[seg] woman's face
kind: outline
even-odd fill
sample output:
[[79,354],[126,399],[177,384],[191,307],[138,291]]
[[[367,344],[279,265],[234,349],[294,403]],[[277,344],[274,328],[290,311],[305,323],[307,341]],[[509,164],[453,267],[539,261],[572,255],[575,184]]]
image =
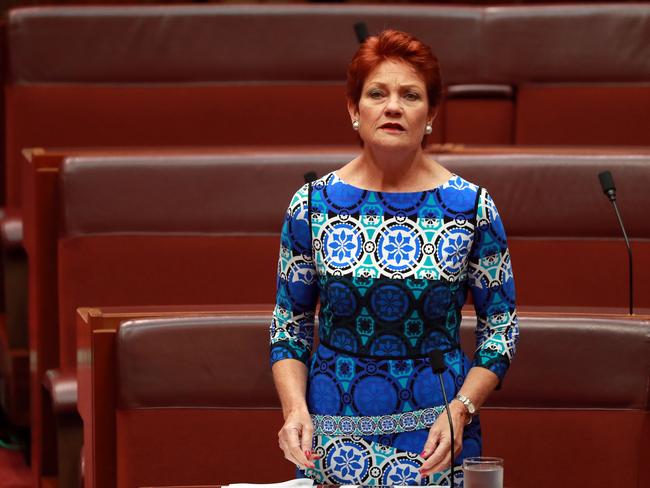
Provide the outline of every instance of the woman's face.
[[404,62],[388,60],[383,62],[369,74],[364,83],[358,107],[349,106],[350,118],[359,120],[359,134],[365,145],[378,149],[394,149],[413,150],[421,146],[426,125],[432,118],[428,105],[428,100],[424,81],[412,67]]

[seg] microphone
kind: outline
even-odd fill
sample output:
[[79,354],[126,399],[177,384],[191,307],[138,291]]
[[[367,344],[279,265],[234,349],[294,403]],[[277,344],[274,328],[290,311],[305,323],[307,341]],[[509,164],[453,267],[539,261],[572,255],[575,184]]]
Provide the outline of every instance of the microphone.
[[616,202],[616,190],[612,175],[610,171],[604,171],[598,175],[603,192],[607,195],[611,202]]
[[598,174],[601,186],[605,194],[611,202],[613,206],[623,235],[628,252],[629,282],[629,315],[633,315],[633,299],[634,295],[633,288],[633,269],[632,250],[630,244],[624,225],[623,221],[616,202],[616,189],[611,171],[605,171]]
[[442,375],[446,369],[446,366],[444,362],[444,353],[439,350],[432,350],[429,354],[431,368],[433,373],[438,376],[442,392],[449,425],[451,438],[450,457],[451,462],[450,469],[450,486],[453,488],[454,484],[454,433],[450,410]]
[[354,24],[354,29],[358,42],[361,44],[369,37],[368,28],[365,22],[358,22]]
[[316,172],[312,171],[309,171],[303,175],[304,181],[306,183],[310,183],[316,180],[317,179],[317,175]]

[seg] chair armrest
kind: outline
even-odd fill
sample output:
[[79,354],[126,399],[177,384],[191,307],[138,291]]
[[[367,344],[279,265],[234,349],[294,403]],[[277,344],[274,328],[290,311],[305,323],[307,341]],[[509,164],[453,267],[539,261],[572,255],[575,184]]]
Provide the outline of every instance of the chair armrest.
[[514,96],[514,89],[511,85],[495,84],[459,84],[457,85],[451,85],[447,88],[446,95],[446,99],[497,99],[512,100]]
[[52,399],[53,410],[57,414],[62,414],[75,413],[77,410],[77,400],[78,396],[77,385],[77,377],[75,371],[65,372],[57,369],[47,370],[43,381],[43,385],[50,394]]
[[22,216],[18,213],[6,213],[1,217],[0,226],[0,237],[4,249],[9,251],[23,248],[23,223]]

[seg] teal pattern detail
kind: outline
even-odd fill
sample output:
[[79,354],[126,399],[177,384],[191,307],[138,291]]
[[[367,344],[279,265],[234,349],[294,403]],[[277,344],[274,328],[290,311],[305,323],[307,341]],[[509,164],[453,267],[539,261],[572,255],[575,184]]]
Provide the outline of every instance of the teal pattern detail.
[[[424,461],[418,454],[401,450],[359,437],[332,437],[320,435],[314,437],[313,450],[320,458],[314,461],[315,467],[304,471],[305,475],[313,479],[319,484],[351,484],[369,486],[439,485],[449,485],[449,469],[427,476],[423,476],[418,472]],[[457,469],[457,475],[456,486],[462,486],[462,471]]]
[[311,416],[314,426],[314,435],[341,436],[361,436],[388,435],[430,428],[438,417],[444,410],[444,406],[440,406],[418,410],[380,416],[345,416],[315,415]]

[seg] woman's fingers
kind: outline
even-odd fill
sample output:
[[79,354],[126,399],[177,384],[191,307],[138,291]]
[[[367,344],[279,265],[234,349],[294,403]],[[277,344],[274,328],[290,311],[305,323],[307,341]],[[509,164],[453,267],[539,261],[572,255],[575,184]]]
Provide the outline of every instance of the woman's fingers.
[[[302,468],[308,467],[312,468],[315,467],[314,463],[307,458],[306,451],[308,450],[303,450],[301,444],[301,430],[298,426],[286,425],[279,431],[279,444],[285,455],[285,458]],[[311,436],[309,436],[309,442],[311,447]]]
[[433,453],[437,446],[440,440],[441,433],[433,426],[430,430],[427,440],[425,443],[423,450],[420,456],[426,459]]
[[[448,425],[442,424],[439,418],[431,428],[421,456],[426,459],[420,469],[421,475],[426,475],[444,470],[451,465],[450,452],[451,440]],[[462,450],[462,442],[463,426],[454,424],[455,433],[454,446],[454,459]]]
[[302,429],[301,444],[301,448],[303,452],[307,452],[311,453],[312,446],[313,440],[313,432],[314,430],[312,424],[305,424]]
[[421,475],[426,475],[443,470],[450,465],[450,442],[448,438],[441,438],[436,447],[421,466],[420,471]]

